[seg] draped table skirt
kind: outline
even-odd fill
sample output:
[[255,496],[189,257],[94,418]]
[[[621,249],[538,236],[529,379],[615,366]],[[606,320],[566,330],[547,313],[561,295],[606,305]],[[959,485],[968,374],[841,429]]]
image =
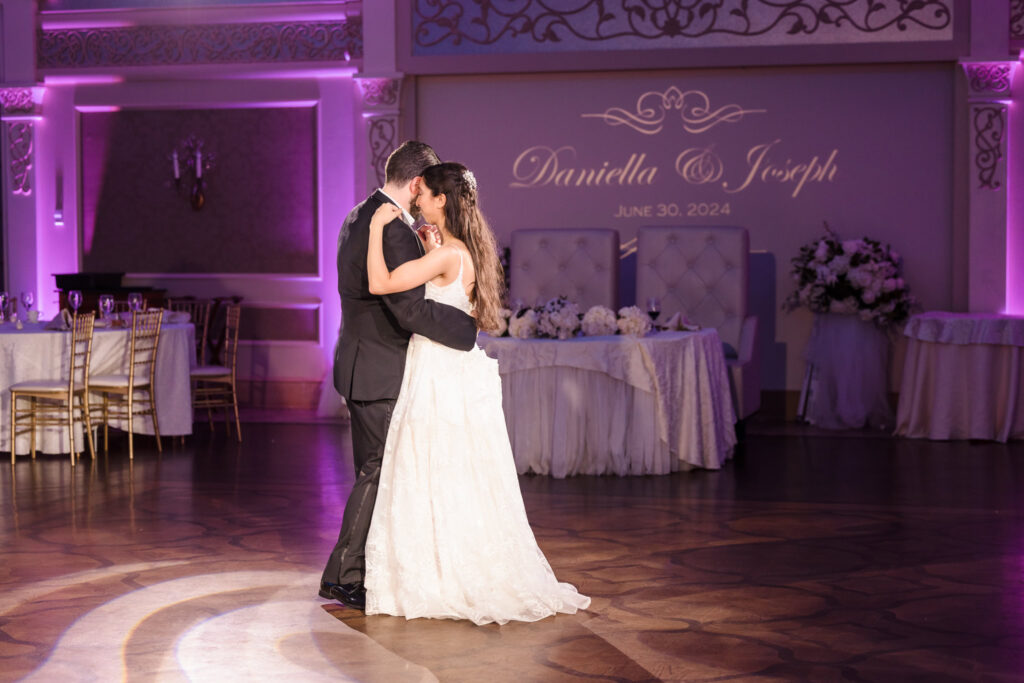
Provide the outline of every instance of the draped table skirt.
[[900,391],[895,434],[902,436],[937,440],[976,439],[1001,441],[1024,438],[1024,318],[993,314],[966,314],[930,312],[911,317],[904,330],[908,343]]
[[[0,326],[0,412],[3,417],[0,433],[0,451],[10,452],[10,386],[30,379],[59,379],[67,377],[69,371],[70,333],[43,329],[43,324],[26,324],[23,330],[16,330],[12,323]],[[162,324],[156,364],[156,410],[162,436],[188,435],[192,430],[190,371],[194,350],[194,324]],[[91,374],[127,374],[128,366],[130,331],[124,328],[98,328],[94,331],[90,369]],[[37,432],[37,450],[46,453],[69,453],[67,429],[63,427],[46,427]],[[154,434],[151,418],[137,418],[133,422],[133,432],[145,434]],[[27,432],[17,438],[16,454],[24,454],[30,451],[30,437]],[[76,449],[83,450],[84,434],[79,429],[76,434]],[[127,429],[127,422],[112,421],[112,425],[121,429]]]
[[661,474],[694,467],[717,469],[731,456],[735,445],[735,415],[730,396],[727,370],[718,333],[711,329],[694,332],[664,332],[642,338],[624,336],[582,337],[566,341],[480,337],[480,346],[499,362],[505,415],[518,471],[552,475],[557,478],[578,474]]

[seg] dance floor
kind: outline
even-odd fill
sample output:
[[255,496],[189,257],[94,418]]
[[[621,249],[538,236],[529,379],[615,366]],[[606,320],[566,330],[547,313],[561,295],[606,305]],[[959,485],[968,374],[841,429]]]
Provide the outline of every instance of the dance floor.
[[1024,443],[934,443],[860,434],[835,436],[792,425],[753,423],[737,457],[720,471],[695,471],[655,477],[520,477],[525,501],[537,537],[559,577],[594,598],[589,610],[536,623],[478,627],[462,622],[369,617],[316,597],[319,573],[335,538],[352,475],[346,424],[263,421],[246,424],[243,445],[200,427],[185,444],[167,443],[161,456],[148,438],[137,438],[134,464],[122,440],[112,444],[111,454],[71,469],[65,458],[46,456],[0,468],[3,562],[0,571],[0,680],[63,680],[517,681],[868,680],[872,681],[1019,680],[1024,673]]

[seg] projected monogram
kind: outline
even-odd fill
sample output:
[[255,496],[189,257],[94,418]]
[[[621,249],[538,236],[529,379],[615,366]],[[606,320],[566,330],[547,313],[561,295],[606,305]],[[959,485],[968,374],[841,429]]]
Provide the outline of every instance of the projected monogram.
[[[653,186],[666,176],[686,185],[718,190],[725,199],[757,186],[776,185],[785,188],[791,198],[796,198],[813,186],[834,181],[838,172],[839,148],[824,149],[817,153],[795,154],[781,137],[772,137],[746,148],[742,161],[723,158],[714,141],[681,145],[665,172],[656,160],[665,154],[665,145],[644,149],[631,149],[615,158],[595,159],[580,158],[600,147],[588,145],[582,154],[574,145],[533,145],[520,152],[513,161],[511,188],[576,188]],[[663,91],[646,91],[639,95],[632,108],[610,107],[599,113],[581,113],[581,118],[599,120],[612,127],[624,127],[645,136],[654,136],[666,132],[674,140],[686,140],[685,136],[703,136],[717,127],[739,124],[752,115],[766,114],[768,110],[735,103],[714,106],[708,93],[671,86]],[[658,215],[656,206],[620,207],[619,217]],[[729,212],[728,204],[708,204],[708,215]],[[681,215],[683,209],[666,203],[665,215]],[[700,206],[695,204],[694,215],[704,215]],[[679,127],[670,124],[678,112]]]
[[673,110],[679,110],[684,130],[690,133],[702,133],[721,123],[737,123],[747,114],[764,113],[763,109],[744,109],[738,105],[730,104],[712,110],[709,97],[703,92],[696,90],[681,91],[674,85],[663,92],[651,91],[643,93],[637,100],[634,111],[613,107],[600,114],[582,114],[582,118],[600,118],[610,125],[624,125],[644,134],[651,135],[658,133],[662,130],[666,116]]

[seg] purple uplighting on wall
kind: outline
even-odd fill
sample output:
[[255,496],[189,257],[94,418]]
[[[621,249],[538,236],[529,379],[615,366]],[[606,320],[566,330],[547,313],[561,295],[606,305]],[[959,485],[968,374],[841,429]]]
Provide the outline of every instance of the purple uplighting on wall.
[[[1024,164],[1019,163],[1019,155],[1014,154],[1014,145],[1019,137],[1011,132],[1015,126],[1009,125],[1007,135],[1007,195],[1005,280],[1006,284],[1004,313],[1014,315],[1024,315],[1024,227],[1021,223],[1023,216],[1018,205],[1020,200],[1015,193],[1015,189],[1024,185]],[[1020,125],[1020,113],[1011,101],[1008,105],[1008,120],[1013,121]]]
[[[315,171],[316,138],[312,107],[190,110],[131,110],[82,113],[83,269],[90,271],[157,273],[277,273],[309,276],[318,274]],[[217,151],[216,168],[203,179],[205,200],[202,212],[197,212],[186,195],[192,183],[175,183],[168,155],[175,144],[194,135],[203,140],[206,148]]]

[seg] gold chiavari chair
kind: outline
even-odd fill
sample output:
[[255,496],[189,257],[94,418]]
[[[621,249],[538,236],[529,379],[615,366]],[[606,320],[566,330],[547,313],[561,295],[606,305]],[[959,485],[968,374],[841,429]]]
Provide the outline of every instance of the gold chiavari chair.
[[97,407],[104,425],[104,450],[108,449],[108,429],[111,419],[126,420],[129,446],[129,457],[133,460],[133,423],[135,418],[148,416],[152,419],[158,451],[162,451],[158,420],[155,409],[156,397],[155,376],[156,360],[164,309],[133,312],[130,340],[128,374],[96,375],[91,378],[90,390],[101,395],[101,404]]
[[[91,457],[95,457],[95,453],[90,416],[89,394],[90,386],[89,366],[91,355],[95,313],[74,315],[72,321],[69,378],[56,380],[30,380],[17,383],[10,387],[11,399],[11,453],[12,465],[15,460],[15,440],[19,432],[18,425],[27,422],[28,426],[20,432],[31,431],[31,458],[36,458],[36,431],[39,426],[67,426],[71,461],[73,467],[78,457],[75,449],[74,426],[76,422],[84,423]],[[18,408],[18,399],[28,399],[28,408]],[[76,397],[79,404],[77,410],[75,404]]]
[[203,365],[205,361],[209,329],[210,315],[213,304],[212,300],[189,298],[174,298],[167,301],[168,310],[187,312],[190,317],[190,321],[195,325],[196,341],[196,353],[194,365],[199,366]]
[[237,303],[228,305],[226,309],[226,322],[222,350],[224,365],[199,365],[191,370],[193,409],[206,407],[211,430],[213,426],[212,410],[216,408],[223,408],[225,412],[225,421],[230,432],[230,411],[233,409],[237,440],[241,443],[241,435],[237,395],[236,370],[241,306]]

